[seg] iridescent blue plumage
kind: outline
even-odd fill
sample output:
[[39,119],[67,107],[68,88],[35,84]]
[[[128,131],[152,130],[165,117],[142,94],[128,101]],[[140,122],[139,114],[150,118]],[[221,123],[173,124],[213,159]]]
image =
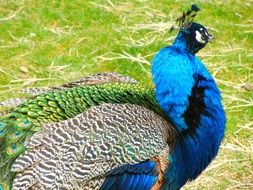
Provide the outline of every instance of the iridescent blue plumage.
[[203,44],[198,47],[196,41],[194,33],[192,33],[191,39],[189,30],[206,30],[204,27],[194,22],[191,27],[186,31],[180,31],[172,46],[164,48],[155,56],[152,69],[153,77],[156,87],[156,98],[162,108],[179,133],[179,138],[168,158],[170,162],[165,174],[165,183],[162,189],[178,189],[188,181],[196,178],[207,166],[217,154],[219,147],[224,135],[225,125],[226,120],[224,111],[221,102],[220,93],[213,78],[200,60],[195,56],[195,52],[202,48]]
[[126,190],[142,190],[151,189],[157,180],[158,176],[156,168],[156,163],[152,161],[145,161],[147,162],[142,162],[138,164],[128,164],[115,169],[108,174],[109,176],[105,181],[100,189],[105,190],[123,189]]

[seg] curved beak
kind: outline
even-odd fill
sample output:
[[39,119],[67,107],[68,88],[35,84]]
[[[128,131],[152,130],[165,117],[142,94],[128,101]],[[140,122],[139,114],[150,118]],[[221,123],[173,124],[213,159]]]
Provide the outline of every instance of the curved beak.
[[207,37],[208,39],[207,40],[208,42],[212,40],[213,38],[213,36],[209,33],[207,33]]

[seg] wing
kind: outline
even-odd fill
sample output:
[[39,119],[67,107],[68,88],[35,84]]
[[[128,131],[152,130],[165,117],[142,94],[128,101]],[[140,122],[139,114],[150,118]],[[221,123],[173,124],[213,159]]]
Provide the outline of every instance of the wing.
[[22,189],[98,189],[113,189],[124,185],[124,189],[141,189],[147,187],[151,188],[160,177],[160,174],[164,171],[168,164],[169,147],[168,142],[172,142],[176,139],[176,134],[173,128],[166,120],[152,111],[139,105],[129,104],[103,104],[98,106],[94,106],[90,108],[85,112],[71,119],[56,123],[44,125],[42,131],[35,133],[27,143],[27,151],[16,160],[12,168],[17,174],[13,183],[13,190]]
[[28,140],[34,133],[41,130],[43,124],[57,122],[70,119],[75,117],[79,114],[84,112],[91,107],[100,105],[104,103],[130,103],[139,105],[153,110],[158,114],[162,116],[164,115],[154,98],[154,89],[139,84],[125,83],[120,83],[111,83],[79,86],[71,88],[47,92],[32,98],[26,102],[17,107],[10,113],[0,118],[0,186],[8,187],[11,186],[15,173],[11,172],[11,167],[17,157],[25,151],[24,142]]

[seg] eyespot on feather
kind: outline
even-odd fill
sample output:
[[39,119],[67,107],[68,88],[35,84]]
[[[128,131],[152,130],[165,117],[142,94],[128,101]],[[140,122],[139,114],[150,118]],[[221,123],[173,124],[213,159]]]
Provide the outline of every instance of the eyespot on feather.
[[9,139],[11,143],[15,143],[16,142],[22,137],[23,133],[24,132],[18,131],[16,131],[11,134]]
[[18,143],[14,143],[14,144],[9,145],[6,149],[7,156],[11,158],[12,158],[21,153],[24,148],[24,146]]
[[25,119],[22,121],[18,122],[17,127],[23,129],[29,129],[31,126],[31,122],[29,120]]

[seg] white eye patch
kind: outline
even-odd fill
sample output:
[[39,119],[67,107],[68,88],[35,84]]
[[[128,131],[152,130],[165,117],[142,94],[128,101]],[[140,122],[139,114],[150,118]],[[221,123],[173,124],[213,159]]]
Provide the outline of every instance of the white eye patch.
[[204,43],[202,44],[206,43],[205,40],[202,39],[202,35],[198,32],[200,31],[195,31],[195,35],[196,34],[195,36],[196,40],[200,43]]

